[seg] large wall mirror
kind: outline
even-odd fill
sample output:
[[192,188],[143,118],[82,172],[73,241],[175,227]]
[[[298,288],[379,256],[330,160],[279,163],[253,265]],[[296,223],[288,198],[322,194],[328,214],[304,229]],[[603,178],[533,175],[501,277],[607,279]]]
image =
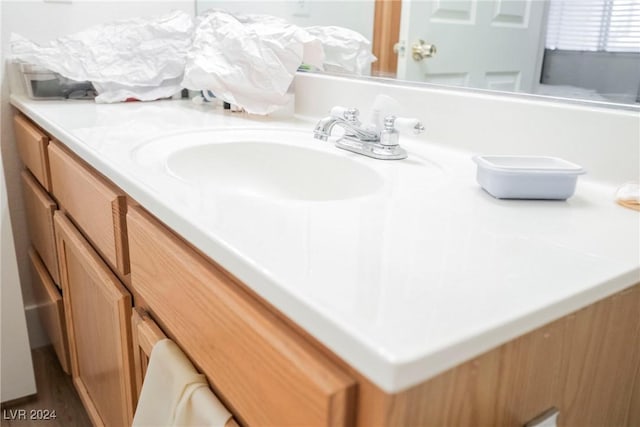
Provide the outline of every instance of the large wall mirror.
[[516,93],[534,94],[564,99],[591,101],[618,108],[638,108],[640,104],[640,0],[372,0],[330,1],[323,0],[237,1],[197,0],[196,9],[198,13],[215,7],[238,13],[264,13],[278,16],[300,26],[335,25],[353,29],[372,41],[373,54],[379,59],[373,64],[368,76],[390,78],[406,81]]

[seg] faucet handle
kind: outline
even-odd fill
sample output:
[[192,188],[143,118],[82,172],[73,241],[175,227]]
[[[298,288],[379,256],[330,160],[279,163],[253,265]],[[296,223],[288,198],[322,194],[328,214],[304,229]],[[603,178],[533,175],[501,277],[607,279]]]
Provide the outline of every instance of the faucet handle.
[[395,122],[397,118],[396,116],[392,115],[390,116],[386,116],[384,119],[383,126],[383,130],[389,132],[391,132],[395,130]]
[[357,109],[340,106],[335,106],[330,109],[330,116],[335,118],[339,118],[343,119],[344,118],[346,113],[351,110],[356,110],[356,114],[357,113]]
[[415,118],[404,118],[393,116],[387,116],[384,120],[384,130],[389,131],[396,130],[400,132],[405,132],[410,131],[417,135],[424,132],[425,128],[419,120]]
[[360,123],[359,118],[358,120],[359,114],[359,110],[355,108],[348,108],[344,113],[344,119],[348,121],[349,123],[359,125]]
[[344,118],[344,114],[348,108],[340,106],[335,106],[330,109],[330,116],[334,118]]
[[393,115],[384,118],[382,131],[380,133],[380,144],[386,148],[398,150],[400,132],[405,132],[408,130],[412,130],[414,134],[418,134],[424,132],[424,127],[417,119],[403,118],[399,118]]
[[350,108],[339,106],[334,106],[330,111],[330,116],[336,118],[343,119],[353,124],[359,124],[359,110],[355,108]]

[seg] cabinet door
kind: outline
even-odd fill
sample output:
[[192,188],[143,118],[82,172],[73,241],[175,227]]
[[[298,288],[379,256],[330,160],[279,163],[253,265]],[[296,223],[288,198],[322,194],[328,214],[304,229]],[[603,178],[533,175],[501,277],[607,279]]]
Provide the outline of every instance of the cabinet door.
[[131,296],[70,221],[58,210],[54,216],[68,333],[73,381],[94,425],[126,426],[131,424],[133,408],[133,362],[130,321],[132,310]]
[[163,332],[143,310],[136,308],[133,313],[132,319],[133,329],[133,343],[135,363],[136,396],[139,396],[153,346],[159,341],[166,338]]

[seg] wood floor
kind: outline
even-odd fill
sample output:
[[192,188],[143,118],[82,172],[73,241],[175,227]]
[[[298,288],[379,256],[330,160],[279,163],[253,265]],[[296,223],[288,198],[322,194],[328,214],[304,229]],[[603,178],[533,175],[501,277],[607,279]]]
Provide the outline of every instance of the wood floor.
[[[48,346],[32,350],[32,354],[38,395],[7,406],[3,405],[0,421],[1,427],[11,427],[15,426],[24,427],[30,426],[65,427],[90,427],[91,423],[75,390],[70,376],[66,375],[61,368],[52,347]],[[51,412],[55,410],[55,420]]]

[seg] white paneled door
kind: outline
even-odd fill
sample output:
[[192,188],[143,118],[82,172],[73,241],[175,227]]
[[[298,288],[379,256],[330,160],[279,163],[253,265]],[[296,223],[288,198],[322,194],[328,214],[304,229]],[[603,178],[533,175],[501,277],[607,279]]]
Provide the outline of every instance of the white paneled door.
[[[404,0],[402,6],[400,38],[404,51],[398,58],[398,78],[442,84],[508,91],[532,91],[539,80],[544,46],[544,21],[546,1],[538,0],[429,0]],[[427,55],[435,48],[435,53],[430,57],[421,58],[412,51],[412,47],[419,44],[423,40],[422,55]]]

